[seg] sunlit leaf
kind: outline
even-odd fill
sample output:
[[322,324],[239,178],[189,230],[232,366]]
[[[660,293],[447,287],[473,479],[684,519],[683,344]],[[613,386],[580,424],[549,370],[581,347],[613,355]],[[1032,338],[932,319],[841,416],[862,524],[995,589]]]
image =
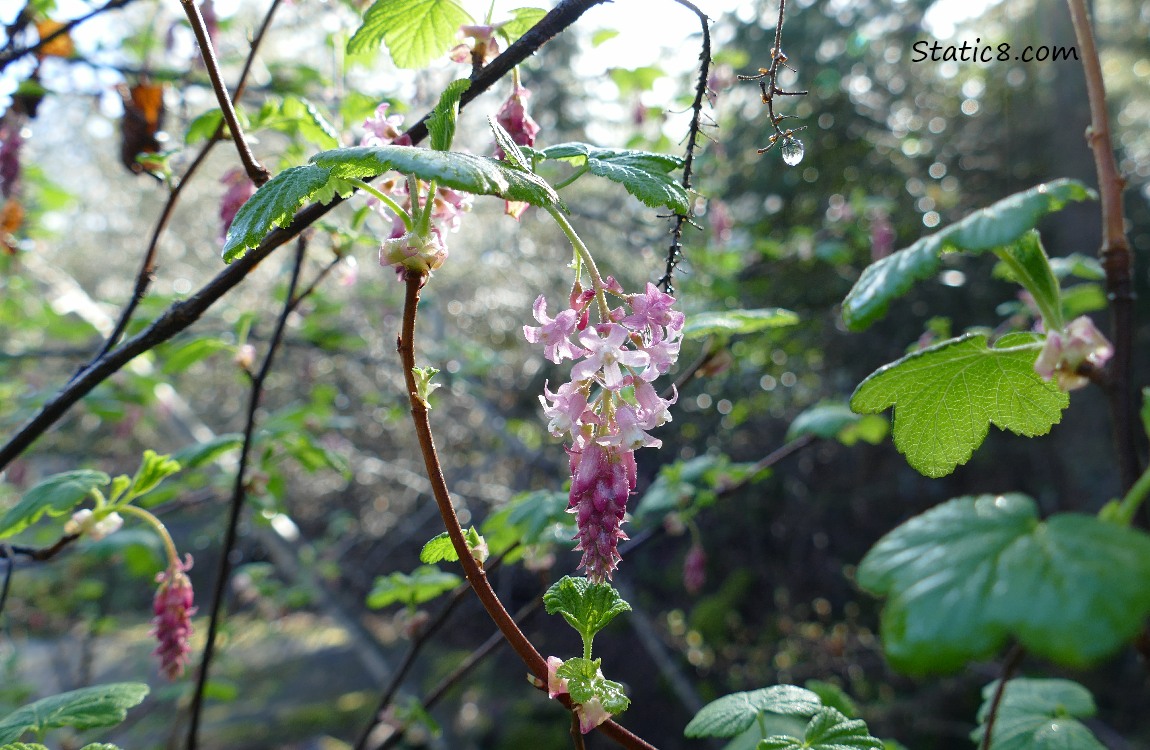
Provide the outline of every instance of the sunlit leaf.
[[327,184],[330,177],[328,170],[312,164],[285,169],[260,188],[238,211],[227,233],[222,254],[225,261],[229,263],[243,256],[247,250],[256,247],[273,227],[285,227],[289,225],[297,210]]
[[888,598],[882,616],[882,636],[886,655],[897,668],[917,673],[951,671],[972,660],[990,658],[1013,637],[1035,655],[1078,668],[1105,658],[1139,632],[1150,608],[1150,538],[1145,533],[1085,515],[1063,513],[1040,522],[1034,501],[1024,495],[986,496],[956,498],[908,521],[882,538],[867,554],[859,566],[858,581],[865,590]]
[[378,0],[365,12],[364,23],[348,41],[348,53],[357,54],[376,50],[381,41],[386,43],[395,66],[402,68],[421,68],[436,57],[445,54],[454,43],[460,26],[473,23],[471,16],[455,0]]
[[543,600],[548,614],[561,614],[571,627],[580,633],[585,642],[589,641],[618,615],[624,612],[631,611],[631,607],[609,583],[592,583],[588,578],[565,576],[544,592]]
[[1018,240],[1023,234],[1034,228],[1042,216],[1060,210],[1068,201],[1079,201],[1094,197],[1094,192],[1075,180],[1059,179],[1008,197],[916,242],[910,246],[882,259],[866,268],[844,301],[842,308],[843,319],[849,327],[856,330],[865,328],[884,315],[890,302],[910,289],[916,281],[931,277],[938,271],[943,253],[955,251],[978,253],[1001,247]]
[[503,22],[498,26],[497,31],[508,43],[513,42],[544,18],[548,12],[544,9],[533,7],[521,7],[510,11],[511,19]]
[[415,569],[411,574],[399,572],[377,578],[373,587],[366,600],[369,607],[378,609],[397,602],[412,605],[418,605],[434,599],[456,587],[463,579],[458,575],[440,570],[433,566],[425,565]]
[[21,708],[0,720],[0,743],[14,742],[27,732],[42,733],[50,729],[68,727],[79,730],[114,726],[125,719],[127,710],[139,704],[149,692],[148,685],[141,683],[114,683],[80,689],[44,698]]
[[444,90],[437,105],[427,120],[427,125],[431,148],[438,151],[446,151],[450,150],[454,137],[459,109],[459,104],[462,94],[470,88],[471,82],[466,79],[460,79],[452,82]]
[[734,737],[752,726],[761,713],[766,713],[805,718],[815,715],[822,705],[817,694],[807,689],[790,685],[776,685],[752,691],[729,694],[706,705],[693,717],[684,730],[684,735],[691,738],[708,737]]
[[759,743],[758,750],[881,750],[884,745],[882,741],[870,735],[864,721],[849,719],[834,708],[823,707],[813,716],[805,729],[804,737],[778,736],[768,737]]
[[674,156],[635,150],[622,150],[601,148],[582,143],[566,143],[550,147],[541,152],[544,159],[558,159],[568,161],[577,166],[585,166],[591,174],[603,177],[623,185],[626,190],[646,205],[653,208],[666,207],[679,214],[689,214],[689,194],[670,174],[682,167],[682,160]]
[[860,413],[878,413],[895,406],[893,436],[896,447],[916,470],[931,478],[946,475],[968,460],[987,435],[990,424],[1029,437],[1047,433],[1059,420],[1070,399],[1055,383],[1043,380],[1033,367],[1042,343],[1040,338],[1022,333],[1002,338],[995,347],[988,347],[986,335],[970,334],[913,353],[876,371],[860,384],[851,399],[851,408]]
[[746,334],[772,328],[794,325],[800,321],[796,313],[780,308],[704,312],[688,316],[683,331],[684,339],[697,339],[712,335],[729,335]]
[[578,703],[586,703],[597,697],[608,714],[616,715],[626,711],[630,703],[621,684],[607,679],[600,673],[601,660],[593,660],[577,657],[566,661],[556,669],[556,676],[567,680],[567,689],[572,699]]
[[36,522],[45,514],[56,517],[71,513],[75,507],[89,497],[92,490],[107,485],[111,479],[106,473],[90,470],[75,470],[51,476],[26,491],[18,504],[8,510],[0,520],[0,539],[14,535]]

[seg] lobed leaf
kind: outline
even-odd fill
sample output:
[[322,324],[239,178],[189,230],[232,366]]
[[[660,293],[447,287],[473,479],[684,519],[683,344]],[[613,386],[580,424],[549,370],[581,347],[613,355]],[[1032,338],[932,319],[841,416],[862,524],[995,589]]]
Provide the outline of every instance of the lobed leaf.
[[[1093,717],[1096,711],[1092,696],[1086,688],[1070,680],[1017,678],[1007,682],[998,710],[991,745],[997,750],[1104,750],[1104,746],[1094,736],[1078,719]],[[971,739],[980,744],[985,734],[985,723],[999,682],[995,681],[982,690],[984,701],[978,713],[978,721],[982,725],[972,733]]]
[[1015,334],[1001,338],[996,347],[988,347],[985,334],[970,334],[913,353],[876,371],[860,384],[850,400],[851,408],[860,413],[878,413],[895,406],[893,436],[896,447],[919,473],[935,478],[944,476],[966,462],[985,438],[990,424],[1029,437],[1044,434],[1061,420],[1061,411],[1067,407],[1070,399],[1054,382],[1045,381],[1033,368],[1042,342],[1036,335]]
[[1081,514],[1059,514],[1042,523],[1032,499],[1018,494],[956,498],[906,522],[882,538],[865,556],[858,570],[858,585],[874,594],[888,597],[880,623],[886,655],[895,667],[917,673],[951,671],[972,660],[991,657],[1012,637],[1033,653],[1063,665],[1085,666],[1109,655],[1138,633],[1150,609],[1150,590],[1143,583],[1150,575],[1150,535]]
[[411,574],[396,572],[386,576],[377,577],[372,590],[366,600],[368,606],[376,609],[385,607],[393,603],[400,602],[411,605],[418,605],[434,599],[458,585],[463,579],[458,575],[440,570],[432,565],[425,565],[415,569]]
[[737,310],[718,312],[705,312],[688,316],[683,329],[684,339],[698,339],[713,335],[734,335],[751,333],[766,329],[794,325],[800,321],[796,313],[780,308]]
[[567,681],[568,692],[574,701],[583,704],[597,698],[608,713],[614,715],[624,712],[629,706],[629,700],[621,684],[607,679],[602,675],[600,668],[601,660],[593,660],[577,657],[568,660],[555,670],[557,676]]
[[47,697],[19,709],[0,720],[0,743],[16,742],[26,732],[42,733],[53,728],[69,727],[80,730],[113,726],[124,720],[128,708],[138,705],[149,692],[148,685],[141,683],[113,683],[104,685],[89,687]]
[[[448,533],[442,532],[427,542],[422,549],[419,558],[422,563],[430,565],[443,561],[454,562],[460,560]],[[475,528],[471,527],[463,533],[469,550],[475,551],[480,549],[485,542],[483,537],[479,535]]]
[[471,16],[454,0],[377,0],[364,14],[364,22],[349,40],[347,48],[350,54],[376,51],[381,41],[385,43],[396,66],[400,68],[421,68],[436,57],[446,53],[455,41],[459,27],[473,22]]
[[497,31],[508,43],[512,43],[543,19],[547,13],[546,9],[531,7],[521,7],[510,11],[511,19],[498,25]]
[[606,583],[596,584],[583,577],[564,576],[545,592],[543,599],[548,614],[561,614],[568,623],[588,641],[618,615],[632,609],[613,587]]
[[792,685],[777,685],[752,691],[734,693],[713,701],[702,708],[690,721],[684,731],[684,735],[691,738],[708,737],[734,737],[752,726],[762,712],[805,718],[815,715],[821,708],[819,696],[812,691]]
[[258,246],[268,232],[274,227],[285,227],[289,225],[297,210],[326,186],[330,177],[329,170],[311,164],[303,166],[292,167],[282,171],[261,187],[238,211],[227,233],[222,254],[224,260],[229,263],[243,256],[247,250]]
[[812,718],[805,729],[803,737],[779,736],[768,737],[759,743],[758,750],[880,750],[885,746],[882,741],[870,735],[865,722],[861,720],[849,719],[834,708],[822,707]]
[[0,518],[0,538],[13,536],[35,523],[45,514],[56,517],[71,513],[75,507],[88,498],[92,490],[107,485],[111,479],[106,473],[90,470],[75,470],[51,476],[37,484],[24,493],[23,498]]
[[1010,196],[904,248],[867,267],[843,302],[842,315],[848,327],[857,330],[864,329],[883,316],[892,300],[908,291],[916,281],[928,278],[938,270],[943,253],[955,251],[978,253],[1004,246],[1017,240],[1026,232],[1033,229],[1042,216],[1060,210],[1068,201],[1079,201],[1094,197],[1094,192],[1076,180],[1059,179]]
[[578,166],[586,166],[589,172],[623,185],[627,191],[646,205],[653,208],[666,207],[679,214],[688,215],[690,199],[686,189],[673,179],[669,174],[683,167],[682,159],[674,156],[634,150],[622,150],[601,148],[582,143],[567,143],[550,147],[540,152],[543,158],[569,161]]

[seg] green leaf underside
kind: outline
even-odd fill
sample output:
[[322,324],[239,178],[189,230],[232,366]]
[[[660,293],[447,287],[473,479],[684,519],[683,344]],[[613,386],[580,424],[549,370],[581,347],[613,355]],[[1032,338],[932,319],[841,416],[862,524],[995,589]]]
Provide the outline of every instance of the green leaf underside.
[[1012,495],[956,498],[910,520],[883,537],[865,556],[857,572],[860,587],[888,599],[882,615],[882,636],[887,657],[898,669],[918,673],[953,671],[971,660],[990,658],[1012,637],[1033,653],[1064,665],[1082,667],[1109,655],[1137,633],[1150,610],[1150,589],[1143,584],[1150,576],[1150,537],[1141,532],[1081,514],[1061,514],[1039,522],[1034,501],[1024,495]]
[[[561,201],[548,184],[534,174],[515,169],[491,158],[462,153],[439,151],[408,146],[357,147],[323,152],[313,157],[310,164],[285,170],[264,185],[239,210],[227,235],[223,252],[224,260],[230,262],[242,256],[248,249],[256,247],[274,226],[287,226],[302,204],[324,193],[331,183],[353,178],[369,178],[393,170],[428,181],[433,180],[440,186],[480,195],[493,195],[538,206],[562,206]],[[330,201],[333,197],[329,189],[325,197]]]
[[794,312],[780,308],[737,310],[721,312],[705,312],[689,316],[684,326],[683,335],[685,339],[698,339],[713,335],[731,335],[751,333],[766,329],[794,325],[800,321],[799,316]]
[[911,466],[928,477],[942,477],[966,462],[985,438],[990,424],[1029,437],[1045,434],[1061,420],[1061,413],[1069,404],[1068,396],[1053,382],[1044,381],[1033,368],[1042,340],[1032,334],[1013,334],[1003,337],[994,348],[988,347],[985,334],[968,334],[911,354],[874,372],[859,385],[850,401],[851,408],[860,413],[879,413],[894,405],[893,442]]
[[804,737],[776,736],[768,737],[759,743],[757,750],[881,750],[884,746],[882,741],[870,735],[866,725],[862,720],[849,719],[834,708],[822,707],[812,718],[805,729]]
[[17,534],[38,521],[45,514],[56,517],[71,513],[74,508],[89,497],[91,490],[107,485],[111,479],[103,472],[88,470],[75,470],[51,476],[29,489],[18,503],[7,511],[0,520],[0,539]]
[[572,699],[579,703],[586,703],[597,697],[606,710],[613,715],[624,712],[629,706],[629,701],[621,684],[607,679],[600,672],[601,661],[576,657],[566,661],[556,671],[556,676],[567,680],[567,689]]
[[621,150],[601,148],[581,143],[567,143],[549,147],[541,152],[542,158],[566,160],[577,166],[585,165],[590,173],[623,185],[629,193],[651,208],[666,207],[679,214],[688,215],[690,199],[687,192],[669,173],[682,168],[682,160],[674,156],[634,150]]
[[379,0],[365,13],[363,24],[348,41],[348,51],[353,54],[376,51],[381,41],[386,43],[395,66],[402,68],[421,68],[436,57],[445,53],[454,45],[459,27],[473,22],[471,16],[455,0]]
[[550,587],[544,595],[543,600],[548,614],[561,614],[567,622],[588,641],[620,613],[632,610],[630,606],[613,587],[607,584],[596,584],[583,577],[565,576]]
[[430,565],[443,561],[458,561],[458,556],[447,532],[443,532],[427,542],[422,549],[419,558],[421,563]]
[[471,82],[467,79],[458,79],[449,84],[443,92],[437,105],[427,120],[431,149],[439,151],[448,151],[451,147],[455,132],[460,100],[463,93],[470,88]]
[[821,703],[817,694],[807,689],[790,685],[777,685],[752,691],[734,693],[715,700],[703,707],[692,719],[684,730],[684,735],[689,738],[712,737],[734,737],[751,727],[762,712],[805,718],[813,717],[820,709]]
[[413,605],[421,604],[434,599],[458,585],[463,579],[458,575],[440,570],[434,566],[426,565],[418,568],[410,574],[399,572],[377,578],[373,588],[366,600],[369,607],[379,609],[397,602]]
[[112,726],[124,720],[127,710],[139,704],[149,692],[148,685],[140,683],[113,683],[105,685],[89,687],[44,698],[21,708],[0,720],[0,743],[16,742],[26,732],[42,733],[52,728],[69,727],[79,730]]
[[[997,750],[1101,750],[1105,748],[1078,719],[1092,717],[1096,710],[1092,696],[1086,688],[1069,680],[1017,678],[1008,682],[1004,691],[994,726],[992,746]],[[978,714],[979,723],[984,725],[998,684],[997,680],[983,689],[983,703]],[[981,726],[971,734],[973,741],[980,744],[985,732],[985,726]]]
[[518,169],[530,171],[531,167],[528,159],[524,152],[508,132],[493,118],[489,118],[489,125],[493,132],[496,143],[504,155],[503,160],[512,166]]
[[1060,285],[1053,272],[1037,231],[1032,230],[1023,234],[1019,240],[995,251],[998,256],[1007,264],[1015,281],[1023,286],[1032,296],[1043,315],[1047,330],[1057,330],[1063,327]]
[[1004,246],[1017,240],[1027,231],[1033,229],[1042,216],[1060,210],[1067,202],[1085,200],[1094,197],[1094,192],[1075,180],[1059,179],[1010,196],[959,221],[867,267],[843,302],[842,315],[849,328],[863,330],[884,315],[890,302],[910,289],[916,281],[931,277],[939,268],[942,254],[952,251],[978,253]]

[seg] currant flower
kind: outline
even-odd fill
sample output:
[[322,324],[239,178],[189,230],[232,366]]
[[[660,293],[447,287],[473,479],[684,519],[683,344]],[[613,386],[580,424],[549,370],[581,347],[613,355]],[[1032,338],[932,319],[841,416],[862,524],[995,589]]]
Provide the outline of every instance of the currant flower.
[[192,632],[191,617],[195,612],[193,587],[185,572],[192,568],[192,559],[189,554],[184,561],[172,560],[167,569],[156,576],[158,585],[153,602],[153,634],[159,642],[154,654],[160,657],[162,670],[169,679],[173,680],[181,676],[185,668],[190,650],[189,638]]
[[1114,355],[1113,346],[1086,315],[1075,319],[1062,330],[1049,332],[1034,366],[1036,372],[1046,380],[1051,380],[1056,374],[1060,389],[1067,391],[1081,388],[1089,383],[1089,378],[1080,372],[1084,368],[1096,369],[1104,366]]
[[557,365],[565,359],[576,359],[586,352],[572,344],[569,338],[575,331],[578,321],[577,311],[569,309],[562,312],[555,318],[550,318],[547,313],[547,304],[544,296],[540,295],[536,300],[533,307],[533,316],[542,327],[523,326],[524,336],[529,343],[541,343],[545,346],[545,357]]

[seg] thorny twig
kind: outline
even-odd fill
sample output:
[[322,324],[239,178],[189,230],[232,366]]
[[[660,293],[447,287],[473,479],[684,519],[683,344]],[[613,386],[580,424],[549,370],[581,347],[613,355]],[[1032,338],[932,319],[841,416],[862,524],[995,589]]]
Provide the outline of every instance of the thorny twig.
[[[154,278],[156,258],[160,239],[166,229],[184,188],[201,166],[212,149],[223,138],[224,124],[222,121],[195,157],[182,177],[171,191],[154,229],[136,278],[135,288],[132,296],[121,313],[114,329],[95,358],[101,358],[119,341],[139,304],[143,299]],[[275,12],[283,0],[273,0],[250,46],[250,50],[237,84],[235,98],[239,99],[244,89],[255,57]]]
[[762,94],[762,102],[767,105],[770,122],[774,131],[767,146],[758,150],[759,154],[765,153],[781,142],[784,147],[789,143],[798,143],[793,134],[806,127],[783,130],[779,123],[789,115],[776,114],[774,107],[774,96],[802,96],[809,93],[805,91],[785,91],[777,85],[777,78],[781,67],[791,68],[785,63],[789,59],[782,49],[782,30],[784,21],[786,0],[779,0],[779,13],[773,48],[771,50],[771,62],[769,68],[760,68],[757,75],[739,75],[737,79],[745,81],[758,81]]
[[228,522],[212,597],[207,637],[198,672],[190,710],[190,723],[185,747],[189,750],[196,750],[205,687],[214,652],[222,605],[231,571],[231,553],[237,538],[239,522],[246,494],[246,474],[255,435],[255,422],[265,380],[269,374],[289,316],[303,299],[296,291],[306,255],[307,234],[297,240],[297,250],[285,299],[264,359],[258,372],[251,376],[251,385],[239,462],[230,503]]
[[[709,27],[709,18],[696,6],[688,0],[674,0],[692,11],[699,17],[702,33],[702,49],[700,55],[699,75],[696,86],[695,97],[692,106],[692,116],[688,131],[683,167],[683,171],[680,183],[685,190],[690,191],[695,150],[701,130],[702,106],[706,97],[711,59],[711,41]],[[676,214],[674,225],[671,230],[671,244],[668,250],[664,275],[656,284],[669,294],[674,294],[673,275],[681,257],[683,226],[691,221],[690,207],[687,214]]]

